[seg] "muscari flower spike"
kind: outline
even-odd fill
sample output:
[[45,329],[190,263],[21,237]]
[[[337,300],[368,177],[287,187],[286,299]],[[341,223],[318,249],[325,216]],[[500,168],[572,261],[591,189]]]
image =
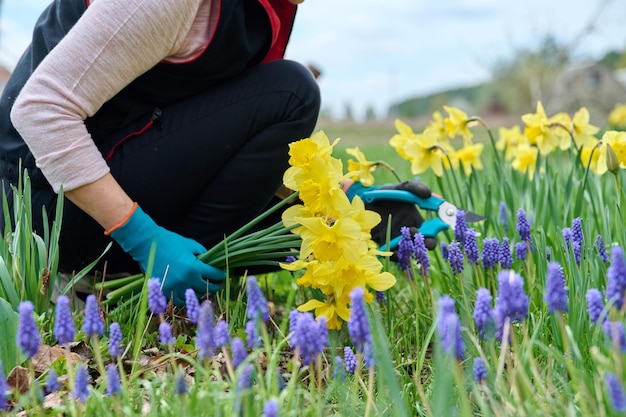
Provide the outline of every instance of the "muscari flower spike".
[[232,359],[234,368],[238,368],[240,364],[244,362],[248,355],[243,341],[240,337],[235,337],[231,343],[232,355]]
[[245,329],[247,337],[247,348],[252,349],[262,346],[262,339],[258,333],[257,329],[256,322],[252,320],[248,320],[250,321],[246,322]]
[[502,241],[500,245],[498,256],[498,260],[500,265],[502,269],[511,269],[513,264],[513,259],[512,255],[509,241],[508,237],[503,237]]
[[179,369],[176,373],[175,376],[174,386],[175,388],[175,393],[178,395],[184,395],[188,393],[188,391],[187,384],[185,379],[185,375],[183,371]]
[[516,258],[519,260],[523,261],[527,258],[528,248],[527,243],[523,241],[524,242],[518,242],[515,244],[515,248]]
[[244,367],[240,373],[237,383],[237,392],[240,392],[251,387],[252,385],[252,379],[254,371],[254,367],[251,363],[247,363]]
[[446,311],[446,307],[442,307],[440,303],[440,312],[438,322],[438,329],[440,337],[442,350],[447,354],[454,355],[459,360],[463,360],[464,356],[465,343],[461,334],[461,323],[455,311],[450,312]]
[[113,363],[108,363],[106,370],[107,379],[106,396],[112,396],[122,392],[122,389],[119,372],[115,364]]
[[409,274],[412,279],[414,278],[413,273],[411,260],[414,252],[414,243],[411,237],[409,228],[404,225],[401,229],[401,238],[398,245],[397,258],[398,256],[398,264],[401,270],[409,273]]
[[161,284],[159,279],[155,277],[149,279],[148,284],[148,305],[151,312],[156,315],[165,313],[167,306],[167,300],[161,289]]
[[454,230],[454,234],[456,241],[463,245],[464,245],[465,241],[465,235],[467,228],[467,224],[465,218],[465,210],[457,210],[456,215],[456,221]]
[[375,364],[374,354],[372,341],[371,340],[367,342],[366,343],[364,348],[363,357],[363,361],[366,368],[372,368]]
[[476,291],[476,299],[473,314],[474,321],[480,337],[482,339],[489,339],[495,330],[495,312],[491,305],[492,301],[491,293],[485,288],[481,288]]
[[357,360],[356,356],[351,347],[347,346],[345,347],[344,348],[344,360],[346,372],[352,375],[355,373],[357,364]]
[[500,244],[497,238],[483,238],[483,248],[481,256],[484,270],[488,270],[497,266],[499,259]]
[[67,296],[62,295],[57,298],[56,304],[55,319],[53,333],[58,343],[62,345],[74,341],[75,333],[75,326],[71,311],[69,299]]
[[604,308],[602,296],[599,290],[595,288],[591,288],[586,292],[587,309],[591,322],[595,323],[599,321]]
[[38,351],[41,339],[41,337],[33,314],[34,308],[32,301],[22,301],[19,306],[19,319],[17,333],[17,343],[30,360]]
[[346,373],[345,366],[343,360],[341,356],[337,355],[334,359],[333,376],[333,378],[339,381],[344,381],[346,377]]
[[196,345],[199,350],[199,355],[200,359],[213,357],[216,347],[214,329],[214,314],[211,303],[207,300],[202,303],[198,319],[198,327],[196,337]]
[[427,277],[429,274],[430,263],[428,254],[428,250],[425,244],[425,240],[423,235],[418,231],[414,236],[414,254],[416,259],[420,266],[420,272],[423,276]]
[[582,222],[580,217],[578,217],[573,219],[571,231],[572,231],[572,241],[580,243],[581,248],[584,244],[584,238],[582,226]]
[[440,247],[443,259],[446,260],[448,259],[448,246],[446,242],[442,241],[440,243]]
[[468,228],[465,233],[465,241],[463,245],[464,250],[467,255],[468,262],[471,264],[477,265],[479,260],[479,253],[475,230],[472,228]]
[[175,342],[175,339],[172,334],[172,328],[170,324],[164,321],[159,324],[158,332],[159,336],[160,343],[165,344],[171,344]]
[[566,284],[563,269],[557,262],[551,262],[548,266],[547,276],[546,281],[545,300],[548,306],[550,313],[561,312],[568,312],[568,292],[565,286]]
[[478,357],[475,357],[473,363],[473,368],[474,380],[479,383],[485,381],[487,378],[487,370],[484,362],[482,358]]
[[58,390],[60,386],[58,379],[58,376],[54,368],[50,368],[47,375],[46,379],[45,390],[46,394],[49,394]]
[[448,261],[451,267],[454,274],[459,274],[463,272],[464,266],[464,257],[460,247],[460,242],[451,242],[449,246]]
[[626,336],[623,322],[615,321],[610,321],[608,320],[603,323],[603,329],[605,336],[609,342],[611,346],[618,348],[621,353],[626,352]]
[[324,351],[328,341],[327,327],[325,318],[321,317],[317,323],[312,313],[305,312],[300,314],[297,319],[294,332],[290,338],[290,343],[298,349],[304,365],[307,365],[314,361],[316,357]]
[[507,213],[507,207],[505,202],[501,201],[499,205],[499,218],[500,222],[502,225],[505,232],[508,232]]
[[196,294],[193,289],[190,288],[185,291],[186,313],[189,320],[192,324],[197,324],[200,310],[200,305]]
[[85,402],[89,396],[89,376],[87,370],[84,365],[80,364],[75,372],[74,388],[72,392],[72,397],[81,402]]
[[594,246],[596,248],[601,259],[604,263],[608,263],[609,259],[608,255],[606,251],[604,240],[603,240],[601,235],[599,234],[598,234],[595,239]]
[[100,315],[100,310],[97,302],[96,295],[91,294],[87,297],[86,301],[84,317],[84,322],[82,328],[83,331],[90,337],[97,335],[104,335],[104,325],[102,319]]
[[229,327],[227,322],[223,320],[219,320],[215,327],[214,334],[215,332],[215,340],[216,348],[220,348],[226,345],[230,342],[230,338]]
[[529,299],[523,288],[524,283],[522,277],[513,271],[503,271],[498,274],[498,283],[499,283],[495,308],[496,328],[496,335],[500,341],[503,335],[504,326],[507,320],[510,322],[523,320],[528,315]]
[[0,359],[0,410],[9,410],[9,404],[7,394],[9,392],[10,388],[6,380],[4,373],[2,361]]
[[566,244],[566,248],[568,251],[573,242],[572,234],[572,230],[568,227],[564,227],[561,232],[565,243]]
[[623,412],[626,411],[626,394],[623,386],[620,380],[615,374],[611,373],[607,373],[605,377],[605,381],[610,402],[613,409],[619,412]]
[[271,399],[265,403],[264,408],[264,416],[267,417],[278,417],[279,406],[277,402],[275,400]]
[[348,322],[348,328],[351,339],[358,352],[363,352],[364,345],[371,337],[368,319],[367,317],[364,296],[365,292],[363,288],[357,287],[350,292],[351,308],[350,318]]
[[120,347],[120,344],[122,340],[122,332],[119,323],[113,321],[109,328],[109,342],[108,344],[109,352],[112,358],[116,358],[121,355],[123,351]]
[[247,308],[247,317],[254,321],[258,316],[264,322],[269,321],[269,310],[267,301],[260,288],[258,285],[257,280],[255,276],[249,276],[247,280],[247,299],[248,303]]
[[624,253],[622,247],[617,246],[612,249],[611,256],[611,264],[607,271],[607,282],[606,296],[608,300],[614,302],[614,305],[619,309],[621,309],[624,302],[624,294],[626,290],[626,261],[624,257]]
[[531,238],[530,225],[526,216],[525,211],[521,208],[519,208],[517,214],[517,224],[516,229],[519,235],[521,240],[525,242],[530,242]]

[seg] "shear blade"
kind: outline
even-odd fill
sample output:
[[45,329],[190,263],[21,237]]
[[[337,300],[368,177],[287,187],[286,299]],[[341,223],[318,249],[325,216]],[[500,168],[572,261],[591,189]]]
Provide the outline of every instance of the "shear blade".
[[481,221],[486,219],[486,217],[472,212],[470,211],[465,211],[465,219],[466,223],[473,223]]

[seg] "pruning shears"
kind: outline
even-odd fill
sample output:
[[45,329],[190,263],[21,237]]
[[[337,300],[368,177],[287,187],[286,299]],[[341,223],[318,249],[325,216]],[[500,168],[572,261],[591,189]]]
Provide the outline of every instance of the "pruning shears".
[[[435,237],[439,232],[444,231],[450,228],[454,229],[456,224],[458,208],[438,195],[434,194],[427,198],[418,197],[410,191],[390,189],[377,189],[375,190],[366,191],[361,194],[362,200],[366,203],[372,203],[378,200],[393,201],[405,203],[413,203],[423,210],[436,213],[436,216],[423,222],[418,230],[424,237]],[[470,223],[477,222],[485,219],[485,217],[472,212],[464,210],[465,214],[465,222]],[[389,248],[396,249],[402,236],[397,236],[389,242]],[[387,245],[383,245],[380,250],[388,250]]]

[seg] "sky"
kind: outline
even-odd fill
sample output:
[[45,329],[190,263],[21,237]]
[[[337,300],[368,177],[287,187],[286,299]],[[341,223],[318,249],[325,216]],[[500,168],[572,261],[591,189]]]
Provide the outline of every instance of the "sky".
[[[573,46],[574,55],[581,60],[601,57],[606,51],[626,49],[626,30],[622,29],[626,18],[626,1],[619,0],[306,0],[299,7],[286,58],[317,66],[323,73],[318,80],[322,95],[322,107],[336,118],[342,117],[348,105],[357,118],[362,118],[367,108],[373,108],[377,115],[384,116],[390,105],[405,99],[446,89],[472,85],[488,80],[495,63],[512,58],[516,50],[536,47],[548,33],[559,41]],[[0,63],[11,69],[28,43],[33,24],[50,0],[2,0],[0,12]],[[592,23],[594,28],[586,30]]]

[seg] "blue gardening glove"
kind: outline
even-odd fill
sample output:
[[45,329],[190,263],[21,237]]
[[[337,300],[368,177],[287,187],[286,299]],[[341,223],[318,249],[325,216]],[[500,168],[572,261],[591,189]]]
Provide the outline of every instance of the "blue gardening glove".
[[[424,220],[415,204],[384,200],[378,200],[371,203],[365,203],[366,209],[375,211],[381,215],[381,223],[374,227],[371,232],[372,238],[377,244],[382,245],[386,244],[387,224],[389,216],[391,214],[391,240],[401,235],[401,228],[404,226],[408,227],[412,236],[416,233]],[[431,191],[429,187],[418,181],[406,181],[396,184],[388,184],[381,186],[366,187],[361,182],[356,181],[347,189],[346,194],[350,200],[356,195],[360,196],[366,191],[370,191],[380,189],[406,191],[410,192],[421,198],[427,198],[431,196]],[[426,247],[430,250],[434,249],[437,244],[436,238],[426,237],[425,242]]]
[[109,234],[144,270],[147,270],[152,244],[157,244],[152,269],[153,276],[166,278],[161,289],[167,298],[171,298],[176,306],[181,306],[185,304],[185,290],[191,288],[199,295],[216,292],[220,287],[226,275],[223,270],[211,266],[198,259],[197,255],[204,253],[206,249],[198,242],[170,231],[156,224],[138,205],[136,210],[124,224]]

